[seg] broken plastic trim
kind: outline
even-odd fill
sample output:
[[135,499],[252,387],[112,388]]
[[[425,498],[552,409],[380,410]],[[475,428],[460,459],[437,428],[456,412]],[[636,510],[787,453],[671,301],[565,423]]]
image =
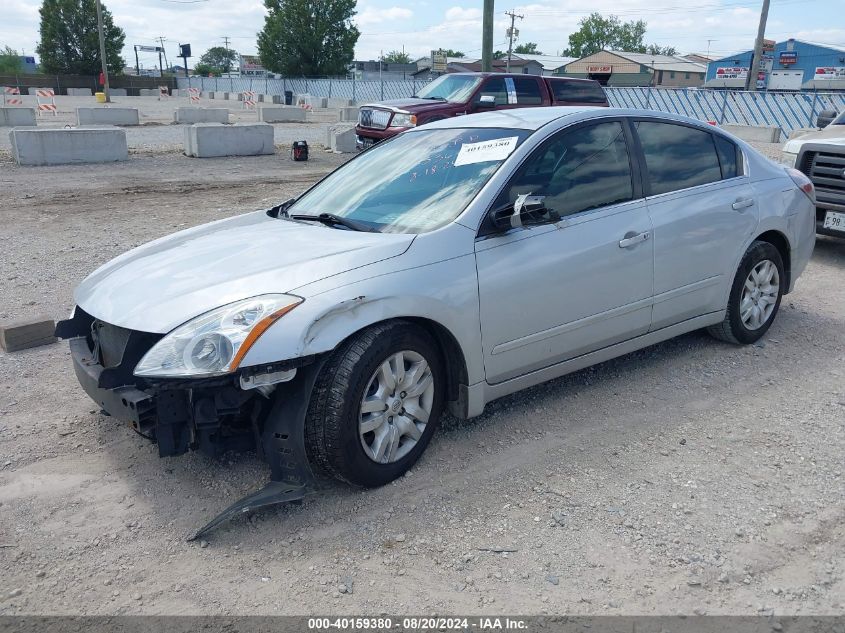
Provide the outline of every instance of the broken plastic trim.
[[325,362],[323,358],[299,369],[291,381],[278,383],[273,396],[275,400],[264,422],[257,446],[260,455],[270,465],[271,481],[259,490],[237,501],[215,517],[187,540],[193,541],[207,534],[223,523],[239,515],[267,506],[301,501],[306,496],[317,492],[322,488],[315,478],[309,464],[305,446],[305,424],[308,407],[316,379]]

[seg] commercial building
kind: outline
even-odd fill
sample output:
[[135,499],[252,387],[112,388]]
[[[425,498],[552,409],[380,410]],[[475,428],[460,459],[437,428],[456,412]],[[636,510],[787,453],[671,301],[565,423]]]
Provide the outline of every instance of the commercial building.
[[[760,63],[756,64],[754,79],[758,89],[779,90],[809,90],[824,91],[845,90],[845,48],[826,44],[820,44],[794,39],[776,43],[771,42],[764,50]],[[753,51],[749,50],[712,61],[709,65],[705,86],[709,88],[744,88],[750,71]]]
[[607,86],[697,87],[704,84],[706,65],[680,56],[657,55],[603,50],[561,66],[556,74],[568,76],[594,79]]

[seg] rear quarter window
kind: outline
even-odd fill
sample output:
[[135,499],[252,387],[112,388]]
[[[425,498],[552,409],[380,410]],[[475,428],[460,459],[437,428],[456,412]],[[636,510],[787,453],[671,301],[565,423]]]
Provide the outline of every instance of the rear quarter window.
[[714,138],[719,159],[723,179],[734,178],[742,174],[741,157],[738,147],[731,141],[718,135],[714,135]]
[[596,82],[578,82],[562,80],[548,80],[555,103],[562,103],[596,104],[603,105],[607,103],[606,95],[600,85]]

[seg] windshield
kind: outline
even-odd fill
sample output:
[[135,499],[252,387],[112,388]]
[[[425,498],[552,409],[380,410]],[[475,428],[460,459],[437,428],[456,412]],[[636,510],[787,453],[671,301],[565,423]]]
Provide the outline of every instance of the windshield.
[[478,129],[446,129],[424,130],[402,134],[369,150],[330,175],[296,201],[286,212],[290,216],[326,213],[348,219],[381,232],[400,233],[423,233],[443,226],[457,218],[503,161],[530,134],[527,130],[482,128]]
[[442,99],[450,102],[461,103],[467,102],[474,91],[481,81],[481,77],[454,75],[442,75],[419,90],[417,96],[421,98],[438,99]]

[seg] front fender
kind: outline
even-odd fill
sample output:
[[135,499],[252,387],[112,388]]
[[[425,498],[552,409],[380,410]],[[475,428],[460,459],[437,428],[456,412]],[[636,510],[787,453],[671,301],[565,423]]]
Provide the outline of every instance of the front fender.
[[305,301],[269,328],[248,352],[241,367],[267,364],[331,351],[351,335],[373,324],[395,318],[421,318],[435,322],[450,332],[462,350],[466,362],[469,385],[484,379],[481,351],[481,339],[475,261],[473,253],[448,260],[380,275],[332,289],[313,296],[303,293]]

